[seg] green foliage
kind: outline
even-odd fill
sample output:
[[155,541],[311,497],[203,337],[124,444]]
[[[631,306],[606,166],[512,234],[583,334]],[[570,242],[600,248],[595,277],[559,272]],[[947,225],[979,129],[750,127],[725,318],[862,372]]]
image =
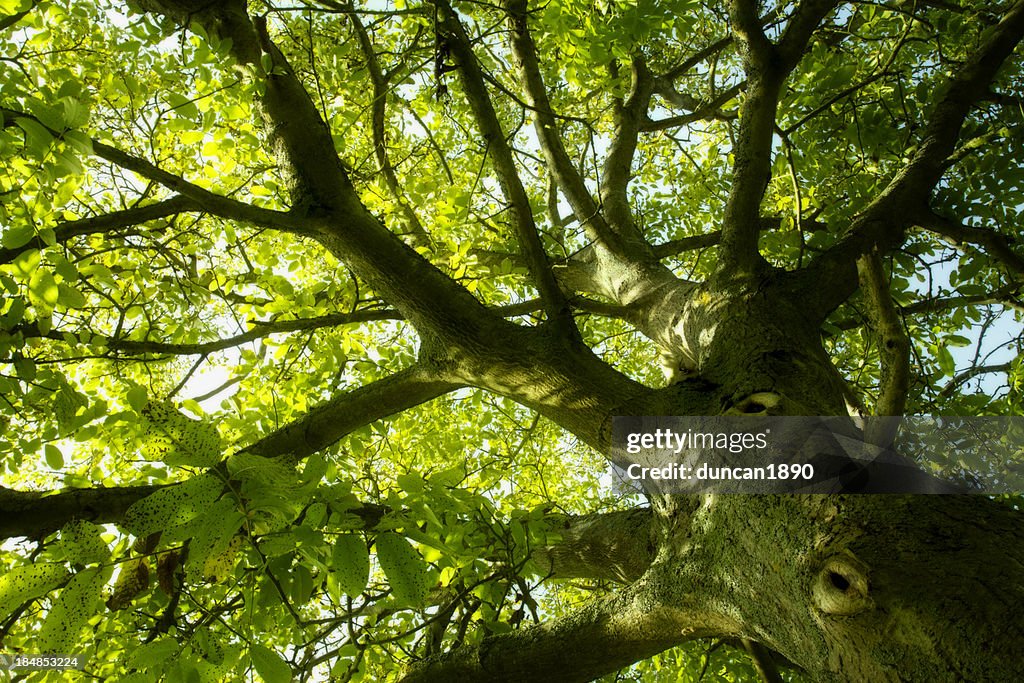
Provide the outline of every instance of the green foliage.
[[147,421],[142,454],[149,460],[158,460],[173,466],[185,466],[208,467],[215,465],[221,457],[221,444],[219,435],[214,425],[189,418],[181,413],[173,404],[153,402],[148,402],[140,411]]
[[262,645],[253,643],[250,648],[250,654],[254,667],[266,683],[289,683],[292,679],[292,672],[287,663],[273,650]]

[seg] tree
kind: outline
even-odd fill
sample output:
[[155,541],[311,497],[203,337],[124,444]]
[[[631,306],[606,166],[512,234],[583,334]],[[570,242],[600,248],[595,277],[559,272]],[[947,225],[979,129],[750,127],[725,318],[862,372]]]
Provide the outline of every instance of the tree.
[[126,3],[1,0],[0,154],[2,206],[0,376],[5,482],[0,491],[4,544],[0,633],[6,651],[87,653],[92,676],[126,680],[309,679],[433,681],[587,681],[625,669],[648,680],[700,680],[709,669],[731,680],[1013,681],[1024,636],[1024,535],[1013,496],[663,496],[631,509],[598,485],[615,415],[1020,414],[1020,338],[992,341],[1018,321],[1024,262],[1012,230],[1024,199],[1021,65],[1024,1],[751,2],[418,2],[142,0]]

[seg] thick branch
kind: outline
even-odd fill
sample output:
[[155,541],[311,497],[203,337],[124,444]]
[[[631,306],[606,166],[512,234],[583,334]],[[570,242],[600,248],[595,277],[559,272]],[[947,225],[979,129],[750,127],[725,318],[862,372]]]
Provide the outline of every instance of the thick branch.
[[571,517],[566,517],[562,523],[553,527],[562,536],[558,543],[538,549],[532,555],[541,573],[552,578],[577,578],[632,583],[646,572],[654,558],[657,546],[651,508],[635,508],[630,510]]
[[[183,212],[200,210],[198,203],[183,196],[177,196],[151,204],[117,211],[106,214],[62,223],[54,228],[54,242],[61,245],[76,236],[109,233],[119,229],[178,214]],[[9,263],[20,254],[29,249],[42,247],[41,239],[34,239],[21,247],[12,249],[0,248],[0,264]]]
[[37,2],[33,1],[28,9],[16,13],[11,15],[0,18],[0,31],[2,31],[13,26],[30,13],[36,6]]
[[758,15],[758,0],[732,0],[729,4],[729,13],[734,37],[740,46],[745,62],[751,64],[758,70],[767,69],[774,58],[775,47],[765,35],[762,22]]
[[631,89],[627,97],[616,101],[614,115],[615,130],[604,165],[604,170],[600,190],[602,206],[607,220],[617,233],[624,236],[631,245],[636,245],[633,251],[642,255],[650,254],[649,246],[634,222],[627,191],[632,174],[632,166],[641,126],[647,118],[647,113],[653,91],[654,79],[642,57],[635,56],[631,65]]
[[723,218],[722,257],[719,263],[719,273],[749,272],[763,263],[758,247],[760,205],[771,175],[772,147],[779,95],[784,80],[797,64],[815,28],[836,3],[819,0],[806,0],[798,7],[778,46],[773,45],[764,34],[762,23],[756,13],[757,3],[746,0],[733,0],[730,9],[734,33],[741,50],[747,77],[747,89],[740,113],[740,126],[734,153],[733,181]]
[[524,97],[533,114],[535,130],[550,173],[568,201],[576,218],[588,233],[591,240],[600,240],[613,252],[623,254],[628,250],[607,225],[598,205],[564,147],[559,128],[540,70],[537,48],[527,22],[527,0],[507,0],[504,4],[509,17],[512,53],[518,66]]
[[436,0],[441,22],[437,30],[446,32],[443,37],[457,62],[462,84],[478,127],[487,145],[500,186],[511,211],[520,248],[552,320],[557,320],[568,329],[572,327],[572,320],[566,299],[558,286],[550,262],[533,219],[531,202],[519,176],[512,151],[490,99],[483,74],[464,27],[446,0]]
[[246,11],[246,2],[242,0],[198,4],[184,0],[143,0],[140,4],[145,8],[168,16],[183,27],[197,22],[212,36],[231,39],[231,53],[248,77],[261,83],[263,93],[256,99],[264,119],[264,126],[274,154],[285,176],[293,210],[303,212],[341,207],[355,195],[351,183],[336,152],[331,132],[286,58],[271,40],[264,20],[251,20]]
[[520,683],[524,681],[539,683],[569,683],[590,681],[678,644],[686,638],[707,635],[695,629],[688,630],[685,636],[677,613],[653,604],[646,594],[646,586],[635,584],[607,599],[594,601],[573,614],[551,622],[504,634],[485,637],[479,645],[463,647],[450,653],[434,657],[412,666],[401,679],[401,683],[439,683],[453,681],[487,681],[491,683]]
[[950,79],[929,120],[917,151],[906,167],[896,175],[886,188],[857,218],[844,238],[815,260],[809,267],[818,306],[824,311],[830,310],[848,297],[858,284],[853,272],[856,260],[876,246],[885,253],[902,243],[907,228],[916,220],[927,215],[929,196],[947,168],[948,158],[954,151],[964,121],[973,106],[987,96],[991,82],[1024,35],[1024,0],[1018,0],[1004,15],[983,44]]
[[1024,278],[1024,259],[1012,249],[1010,238],[996,231],[964,225],[931,211],[922,211],[916,218],[915,222],[923,228],[952,241],[955,246],[964,243],[984,246],[988,254],[997,261],[1015,278]]
[[243,0],[204,4],[197,12],[194,3],[183,0],[144,0],[143,6],[166,15],[183,25],[199,22],[209,35],[231,39],[232,53],[248,78],[257,84],[257,102],[264,118],[261,122],[283,172],[287,176],[293,207],[289,215],[302,226],[407,318],[421,333],[430,332],[450,342],[489,336],[497,338],[509,325],[490,313],[477,299],[393,234],[362,204],[336,152],[331,132],[287,59],[271,40],[265,22],[249,20]]
[[302,417],[245,448],[247,452],[269,457],[287,454],[298,461],[336,442],[357,428],[393,414],[399,413],[459,388],[460,384],[445,378],[436,372],[419,365],[415,366],[340,395],[318,406]]
[[782,69],[788,72],[794,69],[799,62],[812,35],[824,18],[839,4],[838,0],[802,0],[787,24],[785,31],[776,48],[776,53],[782,65]]
[[861,285],[869,306],[869,314],[877,337],[881,362],[880,391],[874,410],[876,416],[899,416],[904,414],[908,395],[910,379],[910,341],[893,302],[880,255],[875,252],[862,257],[859,262]]
[[0,538],[24,537],[39,538],[59,529],[73,519],[83,519],[100,523],[115,522],[123,518],[125,511],[135,502],[153,493],[161,487],[154,485],[102,488],[66,489],[58,492],[22,491],[0,487]]
[[722,241],[718,272],[733,277],[739,273],[750,273],[763,262],[758,250],[760,204],[770,178],[772,145],[779,94],[784,75],[776,67],[774,47],[765,35],[756,12],[757,3],[749,0],[734,0],[729,4],[734,34],[740,49],[747,78],[746,94],[740,109],[740,124],[734,151],[733,178],[722,221]]

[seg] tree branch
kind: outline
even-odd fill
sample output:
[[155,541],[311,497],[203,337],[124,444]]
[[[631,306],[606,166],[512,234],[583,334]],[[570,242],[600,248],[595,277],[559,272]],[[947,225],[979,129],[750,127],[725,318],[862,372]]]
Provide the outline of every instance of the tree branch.
[[414,209],[406,200],[388,155],[385,127],[386,121],[387,83],[368,33],[356,13],[352,12],[349,17],[365,60],[373,89],[373,97],[371,109],[371,124],[375,153],[380,171],[393,198],[400,207],[408,225],[412,243],[416,245],[425,245],[429,243],[429,237]]
[[170,17],[181,25],[200,24],[209,35],[231,40],[231,52],[249,79],[256,83],[263,128],[272,145],[282,172],[286,174],[293,207],[289,214],[364,281],[399,310],[421,333],[429,332],[454,344],[456,340],[507,337],[508,323],[493,315],[469,292],[439,270],[389,230],[363,205],[337,154],[331,133],[289,62],[271,39],[264,20],[250,20],[244,0],[202,4],[200,9],[186,0],[142,0],[143,7]]
[[102,523],[119,521],[132,504],[163,487],[155,485],[66,489],[56,492],[44,491],[22,491],[0,487],[0,539],[19,537],[40,538],[59,529],[71,520],[80,519]]
[[781,68],[787,72],[792,71],[800,61],[811,37],[822,21],[836,6],[840,4],[838,0],[802,0],[787,24],[785,31],[776,48],[776,53],[782,64]]
[[704,629],[686,629],[675,612],[652,603],[641,581],[604,600],[595,600],[574,613],[551,622],[504,634],[488,636],[478,645],[462,647],[413,665],[400,679],[401,683],[438,683],[452,681],[487,681],[491,683],[518,683],[525,681],[540,683],[570,683],[590,681],[669,648],[688,638],[705,635]]
[[858,263],[862,289],[868,302],[870,318],[877,338],[881,362],[880,391],[873,413],[879,416],[901,416],[905,412],[910,380],[910,342],[893,302],[888,281],[884,272],[881,256],[876,252],[862,256]]
[[915,222],[922,228],[948,239],[956,246],[965,243],[984,246],[991,257],[997,261],[1016,279],[1024,278],[1024,258],[1016,253],[1011,246],[1011,238],[993,230],[964,225],[940,215],[933,211],[927,210],[919,213],[915,218]]
[[918,301],[901,308],[901,314],[911,314],[939,312],[963,306],[974,305],[988,305],[999,304],[1019,311],[1024,312],[1024,304],[1014,297],[1020,292],[1020,286],[1008,286],[984,294],[966,295],[942,298],[931,298]]
[[38,0],[33,0],[33,1],[29,8],[0,18],[0,31],[5,31],[13,26],[29,15],[29,12],[36,8],[36,4],[38,4]]
[[751,0],[731,0],[730,13],[734,33],[743,61],[747,84],[746,93],[740,108],[740,125],[734,149],[733,179],[722,220],[722,238],[717,273],[730,277],[745,273],[750,274],[764,264],[758,249],[760,203],[770,180],[771,152],[779,94],[784,74],[775,66],[774,47],[765,35],[756,11],[758,3]]
[[[653,253],[657,258],[661,259],[677,255],[688,251],[707,248],[719,244],[721,239],[721,231],[713,231],[708,233],[680,238],[652,246]],[[815,232],[829,229],[828,224],[820,221],[805,219],[801,221],[801,228],[806,232]],[[760,227],[761,231],[770,230],[778,230],[782,224],[782,217],[760,217]]]
[[772,147],[779,95],[785,79],[798,63],[809,39],[820,22],[836,3],[828,0],[805,0],[800,4],[789,23],[778,46],[773,45],[765,35],[756,12],[757,3],[750,0],[734,0],[729,4],[735,38],[740,46],[747,78],[747,92],[740,111],[740,126],[734,153],[733,181],[723,218],[721,254],[717,272],[732,277],[737,271],[748,272],[762,266],[764,262],[758,250],[760,204],[771,176]]
[[743,647],[750,656],[755,669],[763,683],[783,683],[784,679],[779,674],[777,665],[775,663],[771,651],[759,643],[745,638],[741,640]]
[[[685,98],[687,101],[685,106],[690,109],[690,113],[655,120],[647,118],[640,124],[640,130],[644,132],[659,131],[691,124],[695,122],[713,119],[722,120],[733,120],[737,118],[737,113],[723,111],[722,107],[737,96],[746,85],[746,81],[732,86],[721,92],[711,101],[704,103],[695,100],[691,102],[689,97]],[[677,93],[677,100],[671,103],[681,105],[683,100],[682,95]]]
[[447,0],[435,0],[439,16],[438,31],[445,32],[442,36],[456,61],[464,90],[480,132],[487,144],[490,157],[504,196],[509,205],[521,251],[539,291],[550,319],[557,322],[567,334],[577,335],[566,298],[559,288],[533,218],[531,202],[519,176],[511,149],[491,101],[480,66],[463,25]]
[[[62,244],[77,236],[109,233],[119,229],[136,225],[185,212],[201,210],[200,204],[190,199],[179,195],[155,203],[73,221],[63,222],[54,228],[54,241],[58,244]],[[0,264],[10,263],[20,254],[32,248],[40,248],[44,246],[40,238],[35,238],[23,246],[11,249],[0,247]]]
[[564,147],[559,128],[540,70],[537,47],[528,26],[527,0],[507,0],[504,4],[509,20],[512,52],[518,65],[524,97],[533,114],[535,130],[550,173],[568,201],[576,218],[584,228],[591,240],[600,241],[612,252],[622,255],[628,253],[629,249],[609,227],[597,204]]
[[532,555],[542,574],[551,578],[578,578],[630,583],[638,579],[646,572],[654,558],[656,546],[651,508],[635,508],[628,510],[593,514],[576,517],[565,517],[562,523],[552,526],[561,536],[558,543],[538,549]]
[[914,220],[927,219],[929,197],[948,166],[948,158],[954,151],[963,124],[972,107],[987,96],[991,82],[1024,36],[1024,0],[1018,0],[1006,12],[985,41],[950,79],[929,120],[916,153],[907,165],[854,221],[845,237],[819,256],[808,266],[810,275],[807,282],[814,283],[814,304],[823,311],[829,311],[850,295],[857,285],[853,267],[858,258],[877,246],[883,254],[902,243],[906,230]]
[[631,65],[631,89],[626,99],[616,99],[614,110],[615,130],[604,165],[604,172],[601,180],[600,193],[603,212],[609,224],[631,247],[631,251],[641,256],[649,256],[650,248],[634,221],[628,197],[628,186],[632,176],[632,166],[641,126],[646,119],[655,81],[642,56],[634,56]]
[[301,214],[343,208],[355,198],[354,190],[335,148],[331,133],[288,61],[270,38],[264,19],[251,20],[247,12],[247,3],[243,0],[208,3],[197,3],[186,0],[141,0],[139,4],[144,8],[168,16],[181,26],[198,23],[212,36],[231,39],[231,53],[249,78],[260,83],[263,92],[256,98],[264,118],[263,126],[285,178],[291,198],[292,210]]
[[1006,373],[1012,369],[1012,363],[1003,363],[1001,364],[976,366],[968,369],[958,374],[943,387],[938,395],[938,399],[947,399],[952,396],[962,385],[974,378],[983,374],[1001,372]]
[[688,57],[665,73],[658,75],[655,79],[655,89],[660,94],[667,90],[674,90],[673,82],[703,61],[719,53],[731,44],[733,40],[733,36],[727,36],[718,40]]
[[[202,210],[220,217],[250,223],[264,227],[301,234],[309,234],[309,227],[295,216],[288,213],[265,209],[212,192],[190,182],[179,176],[164,170],[152,163],[94,139],[90,139],[94,154],[116,165],[162,185],[193,201]],[[0,113],[5,127],[13,126],[18,118],[30,119],[46,129],[50,134],[59,139],[62,133],[46,126],[34,116],[7,108],[0,108]]]
[[11,15],[0,18],[0,32],[16,24],[33,10],[38,2],[34,0],[28,9],[16,13]]
[[[313,330],[363,322],[402,319],[396,312],[387,310],[366,310],[349,313],[337,313],[311,318],[267,322],[255,321],[250,323],[254,328],[240,334],[207,342],[191,343],[174,343],[146,340],[132,340],[93,334],[89,344],[105,346],[108,350],[136,354],[205,355],[230,348],[277,333]],[[72,330],[54,328],[43,333],[34,322],[17,326],[10,332],[22,334],[26,338],[44,338],[64,342],[65,336]]]
[[399,413],[455,390],[464,385],[446,378],[442,373],[418,364],[387,377],[344,393],[316,407],[305,415],[245,448],[246,452],[269,457],[287,454],[297,462],[336,442],[357,428],[393,414]]

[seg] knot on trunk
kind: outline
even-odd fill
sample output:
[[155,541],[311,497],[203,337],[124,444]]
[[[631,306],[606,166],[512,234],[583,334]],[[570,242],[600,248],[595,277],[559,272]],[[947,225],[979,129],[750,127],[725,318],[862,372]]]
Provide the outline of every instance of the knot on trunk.
[[770,409],[774,408],[782,402],[782,395],[772,392],[756,392],[744,398],[725,411],[724,415],[738,415],[742,414],[755,415],[765,415],[769,414]]
[[872,608],[874,604],[869,594],[868,567],[849,553],[831,556],[823,562],[815,577],[812,589],[812,599],[815,606],[823,613],[838,616],[850,616]]

